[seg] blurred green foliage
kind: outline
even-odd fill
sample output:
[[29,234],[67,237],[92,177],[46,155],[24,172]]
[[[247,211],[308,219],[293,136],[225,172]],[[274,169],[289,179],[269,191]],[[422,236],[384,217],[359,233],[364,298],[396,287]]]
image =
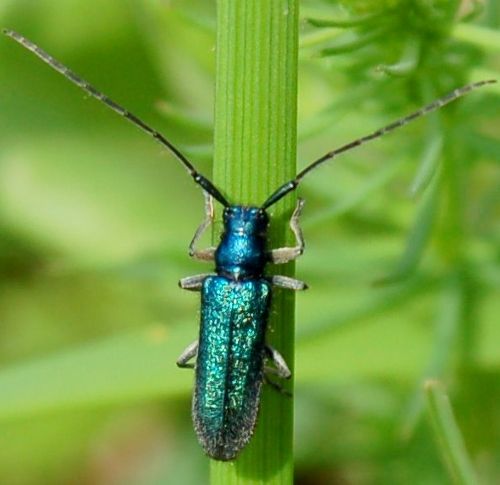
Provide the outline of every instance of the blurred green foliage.
[[[197,297],[177,289],[178,278],[201,270],[187,256],[187,244],[202,215],[202,196],[180,166],[149,139],[85,95],[5,37],[0,45],[0,475],[7,484],[98,483],[203,483],[207,466],[191,429],[189,414],[192,376],[175,368],[175,358],[197,332]],[[312,288],[298,297],[296,381],[296,447],[298,483],[400,484],[409,483],[441,484],[450,481],[423,411],[422,381],[431,376],[445,381],[476,472],[486,484],[500,480],[500,372],[499,226],[499,88],[477,92],[436,114],[317,171],[300,189],[308,201],[303,220],[308,246],[297,272]],[[500,76],[500,11],[495,2],[402,0],[342,2],[311,0],[303,4],[301,39],[299,166],[468,81]],[[206,172],[210,170],[214,73],[214,4],[200,0],[118,2],[5,1],[0,7],[1,24],[28,36],[126,107],[166,133]]]

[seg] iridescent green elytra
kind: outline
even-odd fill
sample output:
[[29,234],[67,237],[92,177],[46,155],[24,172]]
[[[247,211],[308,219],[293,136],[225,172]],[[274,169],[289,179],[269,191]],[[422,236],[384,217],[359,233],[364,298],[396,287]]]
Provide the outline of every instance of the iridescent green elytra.
[[[193,416],[195,428],[200,441],[210,456],[220,459],[233,459],[235,455],[249,440],[256,421],[264,369],[263,369],[266,327],[271,294],[271,284],[264,278],[236,282],[221,276],[210,276],[204,282],[202,290],[201,320],[197,360],[203,362],[203,366],[198,366],[196,372],[196,382],[193,399]],[[282,377],[290,377],[288,373]]]
[[[303,253],[304,243],[298,221],[304,203],[300,199],[289,223],[296,239],[296,246],[274,249],[266,248],[269,219],[266,210],[287,194],[295,190],[305,176],[318,166],[342,153],[379,137],[441,107],[479,87],[497,82],[493,80],[478,81],[457,89],[413,113],[369,134],[331,151],[308,165],[293,179],[283,184],[260,206],[231,205],[219,189],[198,171],[190,161],[164,136],[102,93],[33,43],[16,32],[4,28],[3,33],[18,42],[72,82],[141,129],[155,139],[178,159],[195,181],[203,190],[206,197],[206,218],[196,232],[190,246],[190,255],[202,260],[214,260],[216,274],[202,274],[182,279],[179,284],[182,288],[201,292],[201,318],[199,338],[187,347],[176,363],[181,367],[195,367],[196,383],[193,401],[193,421],[201,445],[210,457],[220,460],[233,460],[248,442],[254,430],[258,412],[262,382],[266,380],[266,374],[270,373],[282,378],[290,378],[290,372],[279,352],[264,343],[273,285],[293,290],[303,290],[307,285],[297,280],[283,276],[266,277],[265,268],[268,263],[281,264],[294,260]],[[194,246],[213,219],[212,197],[224,206],[224,230],[218,247],[198,250]],[[188,363],[196,356],[196,365]],[[267,360],[274,365],[265,366]]]

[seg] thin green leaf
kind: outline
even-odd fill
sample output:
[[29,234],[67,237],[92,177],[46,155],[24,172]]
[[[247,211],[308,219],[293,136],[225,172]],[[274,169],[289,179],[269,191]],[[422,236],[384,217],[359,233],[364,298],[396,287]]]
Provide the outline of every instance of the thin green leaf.
[[458,275],[453,274],[444,281],[444,285],[441,291],[441,299],[435,323],[435,335],[429,361],[409,401],[405,414],[402,419],[401,434],[404,439],[409,439],[419,421],[424,408],[424,399],[421,391],[423,383],[430,379],[438,379],[442,378],[449,363],[450,356],[455,343],[462,316],[464,293]]
[[320,111],[309,118],[300,123],[298,136],[299,142],[328,130],[341,119],[343,115],[352,112],[352,107],[359,101],[369,99],[372,94],[373,87],[368,84],[357,86],[348,90],[345,94],[341,94],[335,98],[334,102],[328,105]]
[[443,138],[440,132],[431,136],[424,147],[424,148],[420,163],[419,168],[410,187],[410,192],[412,196],[416,196],[421,193],[426,189],[438,170],[438,166],[443,147]]
[[444,391],[440,382],[435,380],[428,380],[424,385],[428,409],[440,451],[448,467],[452,479],[454,483],[462,485],[477,485],[478,481],[466,449],[462,435],[458,426],[448,397]]
[[374,284],[379,285],[391,284],[404,279],[413,273],[422,258],[430,238],[437,211],[438,199],[438,190],[439,184],[437,181],[439,177],[436,177],[429,188],[421,207],[415,219],[414,225],[408,236],[404,253],[394,269],[390,274],[375,281]]
[[302,226],[305,228],[313,228],[319,226],[332,219],[348,212],[361,204],[391,181],[399,171],[403,164],[403,160],[396,159],[382,168],[364,181],[357,189],[352,191],[348,196],[342,199],[332,207],[315,213],[307,218]]
[[481,155],[492,159],[500,162],[500,140],[478,133],[466,133],[463,135],[467,138],[467,142],[472,149],[477,151]]
[[419,38],[412,36],[406,41],[401,58],[397,63],[388,65],[381,65],[377,68],[388,75],[397,76],[406,76],[414,71],[416,68],[420,59],[421,51],[421,43]]
[[351,33],[347,36],[341,36],[344,38],[338,38],[336,42],[320,50],[319,55],[320,57],[324,57],[341,54],[349,53],[359,49],[368,45],[383,37],[388,32],[388,28],[374,29],[370,32],[362,34],[351,35]]
[[352,325],[358,322],[361,322],[373,315],[383,313],[402,304],[411,298],[415,297],[418,292],[430,288],[431,282],[427,280],[425,286],[422,282],[422,279],[417,278],[408,281],[403,284],[397,286],[385,288],[373,289],[373,293],[363,300],[357,301],[350,310],[326,318],[320,321],[315,322],[306,327],[300,327],[297,332],[297,340],[301,342],[307,342],[322,338],[334,331],[347,325]]
[[500,33],[497,31],[484,26],[476,25],[465,23],[458,23],[453,30],[453,37],[460,40],[468,42],[485,50],[491,52],[496,52],[500,51]]
[[[130,334],[106,339],[47,357],[17,365],[3,370],[0,374],[0,420],[31,417],[39,414],[74,408],[83,408],[114,404],[120,404],[166,396],[172,397],[187,394],[191,385],[192,377],[185,373],[180,373],[174,363],[180,351],[187,343],[185,333],[180,324],[172,330],[159,324]],[[187,321],[185,328],[189,328]]]
[[315,18],[306,18],[307,22],[316,27],[324,27],[347,28],[360,26],[364,26],[373,22],[375,22],[385,18],[385,17],[391,13],[390,9],[384,11],[373,14],[366,15],[358,17],[353,17],[346,19],[337,19]]

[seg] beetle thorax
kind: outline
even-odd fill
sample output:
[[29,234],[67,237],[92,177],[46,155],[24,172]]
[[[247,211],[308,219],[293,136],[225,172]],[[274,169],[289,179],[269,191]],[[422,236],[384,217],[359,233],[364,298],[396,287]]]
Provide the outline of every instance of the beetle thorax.
[[223,217],[224,227],[220,243],[215,253],[216,269],[217,273],[230,277],[236,280],[253,278],[261,276],[266,262],[266,239],[269,220],[266,212],[258,207],[232,206],[225,208]]

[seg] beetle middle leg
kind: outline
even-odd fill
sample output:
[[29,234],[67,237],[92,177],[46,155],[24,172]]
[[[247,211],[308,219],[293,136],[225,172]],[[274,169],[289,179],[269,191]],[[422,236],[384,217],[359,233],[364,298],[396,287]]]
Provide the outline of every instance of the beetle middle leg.
[[197,229],[189,246],[189,255],[196,259],[207,261],[211,261],[214,259],[215,247],[211,247],[203,249],[198,249],[195,247],[197,243],[214,219],[214,214],[213,199],[211,195],[204,191],[205,207],[205,218]]
[[306,200],[299,198],[295,209],[290,220],[290,227],[296,239],[296,245],[292,247],[286,247],[274,249],[270,251],[270,261],[274,264],[283,264],[292,261],[304,253],[305,243],[299,223],[299,219]]
[[177,366],[181,368],[194,368],[194,364],[188,361],[197,355],[198,347],[198,340],[196,340],[190,344],[186,348],[179,357],[176,362]]
[[286,289],[297,291],[306,290],[308,287],[306,283],[300,280],[290,277],[282,275],[272,275],[270,278],[271,283],[275,286]]

